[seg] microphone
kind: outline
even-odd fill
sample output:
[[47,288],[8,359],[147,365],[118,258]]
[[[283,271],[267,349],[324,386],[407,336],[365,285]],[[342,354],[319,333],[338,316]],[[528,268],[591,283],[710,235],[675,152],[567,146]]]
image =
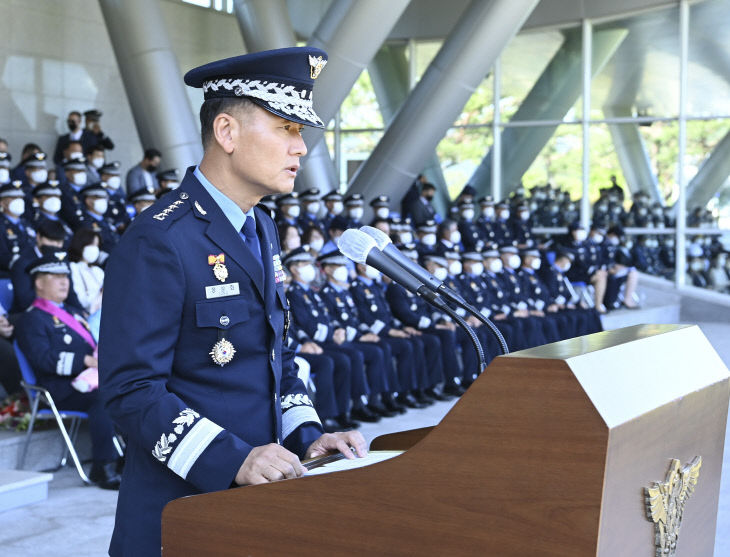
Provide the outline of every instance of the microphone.
[[387,256],[378,248],[375,240],[365,233],[355,229],[347,229],[337,241],[338,248],[345,256],[357,263],[366,264],[378,270],[411,292],[425,299],[441,309],[446,305],[437,293],[426,287],[422,282],[400,266]]

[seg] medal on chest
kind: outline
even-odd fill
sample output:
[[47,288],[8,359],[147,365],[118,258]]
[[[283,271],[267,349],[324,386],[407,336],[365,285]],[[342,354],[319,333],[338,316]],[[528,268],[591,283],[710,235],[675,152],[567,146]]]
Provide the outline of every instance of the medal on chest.
[[212,254],[208,256],[208,262],[209,266],[213,266],[213,273],[216,279],[221,282],[225,282],[228,277],[228,271],[225,265],[225,256],[222,252],[216,256]]
[[[209,353],[214,363],[220,366],[222,366],[232,361],[236,351],[233,345],[226,337],[226,329],[219,329],[218,334],[218,341],[213,345],[212,349]],[[221,327],[227,327],[230,323],[230,319],[226,314],[220,317],[219,323]]]

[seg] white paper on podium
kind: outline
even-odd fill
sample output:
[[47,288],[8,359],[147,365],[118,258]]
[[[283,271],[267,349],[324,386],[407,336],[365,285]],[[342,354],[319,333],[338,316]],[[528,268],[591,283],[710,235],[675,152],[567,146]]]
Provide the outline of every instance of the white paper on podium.
[[348,470],[364,467],[384,461],[395,457],[403,453],[403,451],[371,451],[365,457],[353,459],[341,459],[315,468],[307,472],[306,476],[316,475]]

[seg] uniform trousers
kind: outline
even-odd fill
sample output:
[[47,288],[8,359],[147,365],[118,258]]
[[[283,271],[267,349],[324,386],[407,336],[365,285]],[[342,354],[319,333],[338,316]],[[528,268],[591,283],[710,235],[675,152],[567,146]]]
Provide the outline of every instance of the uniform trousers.
[[441,343],[438,336],[427,333],[423,333],[409,338],[414,346],[414,358],[416,369],[417,389],[426,389],[434,387],[444,380],[442,349]]
[[331,355],[319,354],[307,354],[299,353],[298,356],[303,358],[311,365],[311,373],[316,390],[315,401],[315,409],[321,418],[332,418],[349,411],[351,392],[351,369],[343,366],[339,367],[335,370],[335,365]]
[[370,394],[370,390],[365,372],[365,366],[363,353],[347,343],[339,344],[329,341],[320,344],[326,356],[332,357],[335,367],[335,375],[342,369],[346,369],[351,379],[351,387],[350,398],[354,401],[359,401],[362,396]]
[[58,400],[54,398],[57,407],[66,410],[85,411],[89,416],[89,427],[92,444],[92,457],[95,462],[102,463],[113,461],[119,456],[113,441],[115,433],[113,423],[106,410],[98,389],[87,393],[75,391],[62,399]]
[[389,337],[383,336],[377,345],[381,346],[388,346],[392,355],[389,367],[387,362],[389,392],[408,392],[418,387],[415,370],[414,353],[414,346],[408,339],[404,338]]

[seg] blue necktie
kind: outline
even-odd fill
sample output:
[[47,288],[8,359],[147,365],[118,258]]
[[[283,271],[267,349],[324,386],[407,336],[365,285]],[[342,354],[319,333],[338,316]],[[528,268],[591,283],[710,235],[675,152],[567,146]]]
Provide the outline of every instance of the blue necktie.
[[256,261],[261,265],[261,252],[259,240],[256,231],[255,218],[247,217],[244,222],[242,231],[244,236],[245,243],[251,251],[254,256]]

